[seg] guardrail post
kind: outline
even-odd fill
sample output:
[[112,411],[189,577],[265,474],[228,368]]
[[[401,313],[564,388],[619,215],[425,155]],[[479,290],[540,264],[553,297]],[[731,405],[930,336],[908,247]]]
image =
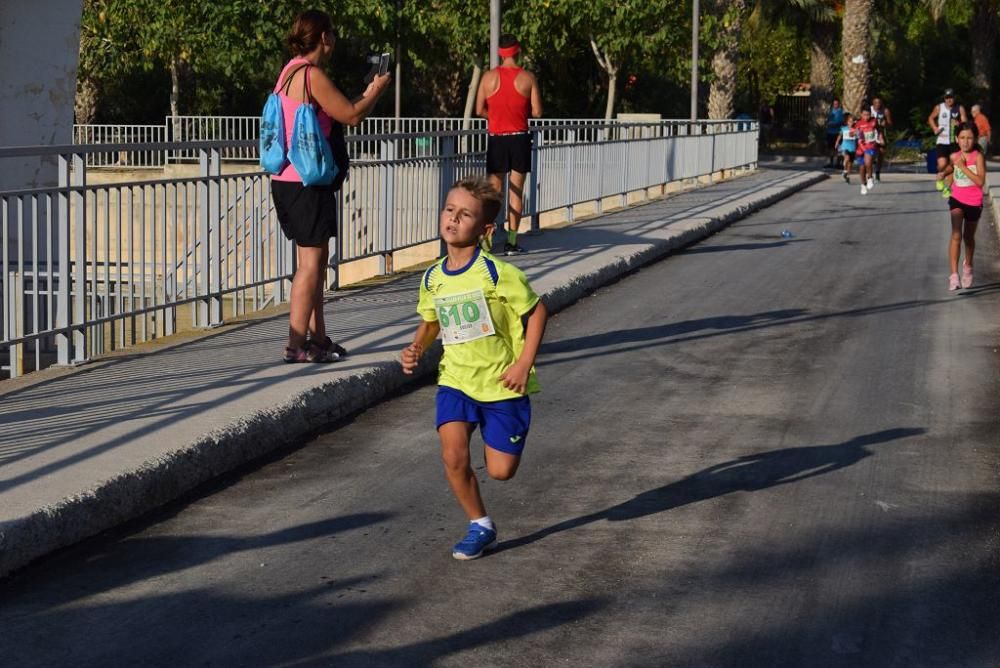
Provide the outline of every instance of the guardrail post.
[[541,131],[536,130],[532,130],[531,153],[531,169],[529,176],[527,193],[529,197],[529,204],[530,228],[532,232],[540,230],[539,197],[539,186],[540,180],[538,170],[541,163],[539,150],[542,137]]
[[[68,213],[72,219],[75,236],[75,272],[70,271],[71,263],[67,260],[66,276],[71,277],[70,296],[72,303],[69,326],[78,325],[72,330],[73,352],[70,364],[81,364],[87,362],[87,329],[85,325],[87,318],[87,252],[87,217],[86,196],[82,189],[86,182],[86,164],[82,154],[73,154],[70,185],[78,189],[71,191],[69,199],[70,205]],[[69,240],[68,233],[65,242],[68,250]]]
[[[344,222],[344,197],[343,187],[335,193],[335,198],[337,214],[337,234],[330,239],[328,248],[329,254],[327,273],[329,290],[335,290],[339,289],[339,268],[341,253],[341,239],[343,238]],[[346,181],[344,185],[346,187]]]
[[395,215],[395,182],[396,170],[394,162],[396,155],[396,142],[392,140],[382,140],[381,145],[381,160],[385,162],[380,171],[379,241],[377,247],[379,254],[379,271],[382,276],[392,272],[393,222]]
[[575,181],[574,148],[576,141],[576,130],[566,130],[566,168],[567,190],[567,219],[570,223],[574,223],[574,205],[576,201],[575,194]]
[[219,147],[212,147],[208,153],[209,181],[208,185],[209,201],[209,236],[208,257],[210,265],[209,279],[210,283],[209,310],[209,326],[214,327],[223,324],[222,269],[222,236],[223,228],[221,198],[221,153]]
[[596,168],[598,172],[598,194],[596,206],[596,211],[598,215],[603,214],[604,184],[604,176],[606,161],[607,129],[606,126],[598,129],[597,134],[598,155]]
[[[442,136],[441,143],[440,184],[439,201],[437,209],[439,211],[443,209],[448,193],[455,181],[455,168],[456,138],[453,136]],[[445,244],[442,239],[439,243],[439,255],[444,255],[447,251]]]
[[67,328],[70,322],[70,278],[69,221],[70,205],[68,188],[70,184],[71,174],[70,163],[66,155],[58,155],[58,184],[60,189],[56,199],[57,213],[57,225],[56,238],[53,240],[56,246],[56,267],[49,267],[50,275],[57,280],[55,312],[56,325],[60,330],[56,335],[57,365],[65,366],[70,364],[70,337]]
[[629,160],[629,150],[631,142],[627,136],[622,143],[623,149],[623,163],[621,173],[620,206],[622,208],[626,207],[628,202],[628,182]]
[[197,305],[195,327],[211,327],[221,325],[223,321],[223,310],[221,288],[222,257],[221,252],[221,190],[220,186],[221,168],[221,155],[218,148],[199,149],[198,216],[195,246],[200,248],[200,253],[196,252],[196,295],[202,298]]
[[[5,302],[8,306],[6,334],[8,339],[16,339],[24,335],[24,300],[23,275],[19,272],[8,272],[4,287],[7,292]],[[24,374],[24,342],[9,346],[9,370],[10,378],[15,378]]]

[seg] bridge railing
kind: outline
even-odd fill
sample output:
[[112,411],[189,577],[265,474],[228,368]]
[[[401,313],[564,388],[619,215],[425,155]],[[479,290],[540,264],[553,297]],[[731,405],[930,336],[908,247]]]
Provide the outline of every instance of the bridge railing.
[[[294,246],[283,237],[272,207],[269,177],[252,163],[224,163],[223,156],[256,147],[255,139],[225,141],[132,143],[0,148],[0,160],[33,157],[58,163],[59,183],[50,187],[0,191],[0,374],[12,377],[56,363],[68,365],[193,327],[208,327],[288,299],[294,267]],[[533,128],[532,170],[526,188],[525,216],[536,230],[545,216],[560,214],[572,221],[575,208],[585,203],[617,206],[668,183],[756,165],[757,124],[739,121],[670,123],[549,123]],[[391,273],[397,252],[421,246],[435,257],[440,207],[450,185],[461,176],[485,173],[485,131],[478,129],[349,136],[347,142],[353,158],[350,176],[337,196],[339,236],[331,242],[330,285],[336,285],[347,262],[366,259],[375,264],[374,273]],[[173,152],[195,156],[196,164],[176,166],[144,178],[87,167],[96,154],[124,154],[131,161],[142,155]]]

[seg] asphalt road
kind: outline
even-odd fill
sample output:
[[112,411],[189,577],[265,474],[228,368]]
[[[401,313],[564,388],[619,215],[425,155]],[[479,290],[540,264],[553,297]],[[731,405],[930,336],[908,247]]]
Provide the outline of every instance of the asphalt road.
[[455,562],[449,548],[463,534],[464,520],[448,492],[437,457],[431,385],[384,403],[307,445],[140,526],[72,548],[0,584],[0,665],[332,666],[889,666],[1000,666],[1000,382],[1000,255],[991,229],[980,229],[976,288],[956,294],[946,291],[946,214],[926,177],[892,175],[868,197],[834,179],[810,189],[583,300],[551,321],[538,371],[544,391],[534,399],[534,421],[521,471],[510,483],[483,482],[484,497],[501,531],[499,550],[477,562]]

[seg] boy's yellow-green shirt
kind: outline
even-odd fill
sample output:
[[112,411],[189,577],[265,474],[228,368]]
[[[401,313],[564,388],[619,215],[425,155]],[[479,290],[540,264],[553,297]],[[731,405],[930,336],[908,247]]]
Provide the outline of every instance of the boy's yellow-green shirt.
[[[478,248],[470,263],[460,270],[450,271],[445,266],[446,258],[442,258],[428,269],[422,277],[417,311],[424,321],[440,323],[444,342],[444,353],[439,370],[439,384],[459,390],[475,400],[489,402],[518,398],[523,396],[504,387],[500,377],[520,356],[525,342],[522,318],[532,310],[539,300],[522,271],[515,266],[499,260]],[[535,369],[531,368],[527,385],[527,394],[539,391]],[[480,308],[484,301],[489,315]]]

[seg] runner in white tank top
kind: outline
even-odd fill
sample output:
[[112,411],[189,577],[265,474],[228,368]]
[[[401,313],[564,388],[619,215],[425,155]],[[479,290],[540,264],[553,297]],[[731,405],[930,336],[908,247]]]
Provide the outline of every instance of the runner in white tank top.
[[882,140],[880,144],[875,167],[875,181],[880,183],[880,177],[884,161],[885,154],[888,141],[888,132],[893,125],[892,116],[890,111],[884,104],[882,100],[879,96],[872,97],[871,111],[872,117],[876,120]]
[[946,180],[945,171],[949,162],[950,155],[958,150],[955,135],[955,129],[959,123],[964,123],[968,121],[964,107],[956,104],[954,90],[949,88],[944,91],[943,101],[935,106],[928,118],[928,125],[936,136],[937,166],[936,189],[942,192],[942,197],[946,199],[951,195],[949,185],[950,177]]

